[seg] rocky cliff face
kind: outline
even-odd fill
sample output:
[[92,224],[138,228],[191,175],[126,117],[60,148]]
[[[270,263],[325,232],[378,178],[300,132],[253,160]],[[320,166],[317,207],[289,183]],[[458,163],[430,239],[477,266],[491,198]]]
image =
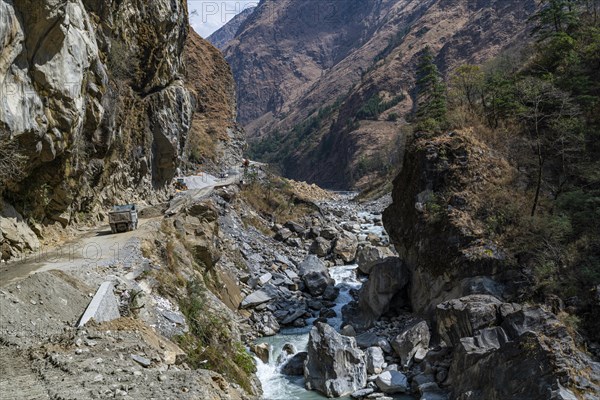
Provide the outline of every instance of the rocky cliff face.
[[[449,369],[436,381],[452,392],[452,398],[461,399],[475,398],[592,399],[600,393],[600,366],[578,347],[569,330],[552,312],[553,306],[520,303],[531,298],[531,283],[524,267],[499,241],[491,239],[489,223],[484,212],[500,200],[521,204],[525,200],[512,191],[505,199],[497,194],[508,190],[517,173],[503,155],[485,144],[470,130],[437,135],[416,134],[408,147],[402,170],[394,182],[393,203],[384,213],[384,225],[402,260],[406,261],[409,271],[409,300],[413,311],[426,317],[437,335],[435,340],[451,349]],[[425,359],[427,363],[436,363],[431,351]]]
[[226,24],[223,27],[216,31],[207,38],[208,41],[213,44],[217,48],[222,50],[226,48],[229,42],[233,39],[240,28],[248,18],[254,11],[255,7],[250,7],[245,9],[234,17]]
[[476,293],[482,293],[496,296],[500,298],[518,296],[519,288],[513,283],[527,281],[514,268],[503,249],[487,238],[485,223],[476,212],[488,193],[492,193],[495,187],[511,180],[515,172],[505,159],[478,139],[469,130],[435,137],[419,133],[407,150],[402,170],[394,182],[393,203],[384,213],[384,224],[401,257],[408,265],[412,275],[410,293],[412,310],[421,313],[430,313],[436,305],[446,300]]
[[[177,167],[205,143],[196,139],[202,129],[216,147],[228,141],[239,141],[239,133],[234,123],[235,103],[229,69],[216,50],[193,35],[188,36],[187,6],[184,0],[147,2],[134,0],[115,3],[91,0],[65,1],[53,0],[16,2],[5,0],[0,3],[0,41],[3,45],[0,54],[0,138],[3,148],[12,150],[2,156],[2,162],[11,167],[11,172],[0,176],[0,193],[27,218],[48,225],[56,221],[64,225],[80,221],[79,212],[102,217],[102,210],[115,203],[141,200],[151,203],[164,196]],[[201,128],[202,114],[221,114],[216,127]],[[193,54],[185,60],[184,49]],[[214,90],[202,90],[210,85]]]
[[[524,33],[528,18],[535,8],[535,1],[499,1],[471,2],[384,0],[380,1],[325,2],[295,1],[263,1],[224,51],[231,65],[238,85],[239,119],[256,145],[252,147],[254,154],[268,160],[280,162],[286,174],[292,177],[312,181],[327,187],[347,188],[351,186],[362,187],[368,183],[370,175],[398,157],[397,148],[403,146],[399,136],[402,117],[412,109],[411,97],[417,59],[425,46],[430,46],[436,54],[436,61],[444,73],[461,64],[483,62],[518,40]],[[374,113],[364,112],[369,105],[378,110]]]

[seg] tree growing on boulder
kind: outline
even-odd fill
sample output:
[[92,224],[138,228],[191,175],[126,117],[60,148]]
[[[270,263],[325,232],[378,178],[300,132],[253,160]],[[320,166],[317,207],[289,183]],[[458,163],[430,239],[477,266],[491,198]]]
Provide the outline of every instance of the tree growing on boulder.
[[426,130],[437,130],[444,127],[447,122],[447,114],[446,87],[437,67],[434,62],[434,58],[430,48],[426,47],[420,59],[417,71],[417,81],[416,85],[417,93],[417,105],[416,118],[419,126]]

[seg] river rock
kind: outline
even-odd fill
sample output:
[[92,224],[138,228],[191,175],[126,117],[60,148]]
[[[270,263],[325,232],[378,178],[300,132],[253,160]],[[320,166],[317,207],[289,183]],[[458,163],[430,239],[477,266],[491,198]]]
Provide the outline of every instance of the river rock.
[[430,334],[428,326],[425,321],[419,321],[394,338],[391,344],[397,354],[400,358],[403,366],[408,367],[414,355],[421,349],[428,349],[430,338]]
[[265,336],[272,336],[278,333],[280,329],[280,326],[276,318],[269,311],[261,316],[259,320],[255,326],[258,332]]
[[290,343],[286,343],[282,348],[282,350],[277,359],[277,365],[281,365],[285,364],[290,357],[297,353],[297,349],[294,345]]
[[333,252],[338,256],[346,263],[352,262],[356,258],[356,254],[358,245],[358,240],[356,236],[352,233],[345,231],[338,236],[335,242]]
[[310,252],[320,257],[324,257],[326,256],[330,253],[331,249],[331,242],[327,240],[322,237],[317,237],[313,242],[310,248]]
[[310,330],[308,346],[308,354],[304,369],[304,373],[307,389],[316,390],[329,397],[339,397],[348,395],[366,386],[367,380],[366,362],[364,353],[358,348],[354,339],[337,333],[333,327],[323,323],[318,323]]
[[267,343],[263,343],[259,344],[255,344],[250,347],[251,351],[265,364],[269,362],[269,355],[270,351],[269,346]]
[[336,288],[333,284],[328,285],[324,292],[322,296],[324,300],[332,301],[336,300],[339,294],[339,288]]
[[351,397],[354,399],[361,399],[365,398],[370,395],[375,391],[373,388],[366,388],[357,391],[351,394]]
[[389,248],[385,247],[378,247],[371,245],[366,245],[359,248],[357,252],[356,262],[357,262],[360,271],[366,274],[370,274],[373,267],[384,260],[385,258],[393,256],[392,252]]
[[248,308],[256,306],[269,301],[273,298],[266,293],[264,290],[259,290],[252,293],[242,300],[241,304],[241,308]]
[[401,304],[403,299],[407,296],[406,289],[409,279],[408,267],[397,257],[389,257],[372,268],[369,279],[362,287],[359,294],[358,311],[349,315],[349,320],[356,326],[368,328],[386,312],[391,308],[392,300],[396,300]]
[[367,241],[376,246],[377,245],[381,244],[383,238],[373,233],[369,233],[367,236]]
[[374,346],[368,348],[365,353],[366,354],[367,372],[370,374],[379,374],[382,372],[385,361],[383,352],[381,348]]
[[331,319],[331,318],[335,318],[337,315],[334,309],[324,308],[320,310],[319,316],[320,318]]
[[325,239],[330,241],[335,239],[339,233],[339,232],[335,227],[331,226],[326,226],[328,227],[325,227],[321,230],[320,235]]
[[354,337],[356,336],[356,332],[353,326],[348,324],[342,328],[340,332],[342,335]]
[[306,313],[306,309],[298,309],[296,310],[290,311],[288,315],[282,320],[282,325],[287,325],[291,324]]
[[313,255],[308,255],[298,266],[298,274],[302,277],[308,273],[313,271],[322,272],[327,272],[327,269],[325,265],[317,256]]
[[308,352],[299,352],[290,357],[286,363],[282,365],[281,369],[281,373],[285,375],[292,376],[302,376],[304,373],[304,365],[307,358]]
[[303,275],[303,281],[309,293],[313,296],[320,296],[324,294],[328,288],[334,284],[334,280],[330,278],[328,271],[326,270],[320,271],[314,270]]
[[408,392],[408,381],[406,376],[400,372],[391,370],[393,371],[386,371],[377,376],[375,382],[378,388],[384,393],[388,394],[403,393]]

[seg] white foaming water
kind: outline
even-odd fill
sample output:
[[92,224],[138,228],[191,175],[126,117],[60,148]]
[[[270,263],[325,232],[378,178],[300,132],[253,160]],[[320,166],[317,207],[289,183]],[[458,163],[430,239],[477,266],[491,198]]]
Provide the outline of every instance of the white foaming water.
[[[276,363],[282,351],[283,346],[287,343],[293,344],[299,352],[306,351],[308,342],[308,335],[314,319],[307,320],[309,326],[304,328],[286,329],[277,335],[260,339],[258,343],[268,343],[270,347],[270,356],[269,363],[264,363],[257,358],[257,375],[262,384],[263,392],[262,400],[320,400],[326,398],[315,391],[307,391],[304,387],[304,380],[302,376],[294,377],[282,375],[280,371],[281,366]],[[340,290],[334,309],[336,313],[336,317],[328,319],[328,323],[339,331],[342,321],[342,308],[352,300],[350,289],[358,289],[362,284],[356,278],[357,264],[348,266],[334,267],[329,269],[329,273],[334,280],[336,285]]]

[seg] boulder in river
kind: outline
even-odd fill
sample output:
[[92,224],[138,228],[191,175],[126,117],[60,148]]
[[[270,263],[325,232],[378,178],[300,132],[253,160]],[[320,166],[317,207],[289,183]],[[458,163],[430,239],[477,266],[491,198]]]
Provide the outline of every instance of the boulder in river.
[[393,339],[391,344],[397,354],[400,358],[403,366],[408,367],[414,355],[420,350],[424,350],[428,348],[430,340],[430,334],[428,326],[425,321],[421,321],[414,324]]
[[366,386],[367,380],[367,373],[364,353],[357,346],[354,338],[341,335],[330,326],[323,323],[317,323],[309,333],[308,354],[304,369],[305,382],[307,389],[319,391],[328,397],[339,397],[348,395]]
[[351,262],[356,258],[356,254],[358,245],[358,241],[357,236],[350,232],[344,231],[338,236],[335,242],[334,248],[333,252],[338,256],[345,262],[347,263]]
[[304,372],[304,364],[307,358],[308,352],[300,352],[295,354],[291,357],[282,365],[281,369],[281,373],[285,375],[294,376],[302,376]]
[[408,392],[408,381],[406,376],[400,372],[392,370],[393,371],[386,371],[377,376],[376,381],[375,381],[378,388],[384,393],[388,394],[403,393]]
[[303,280],[305,284],[307,291],[313,296],[319,296],[323,295],[328,287],[329,286],[333,285],[334,281],[330,277],[327,271],[311,271],[303,276]]
[[350,322],[357,327],[364,328],[368,328],[386,312],[392,308],[400,308],[407,296],[406,289],[409,279],[408,267],[397,257],[389,257],[372,268],[369,279],[362,287],[359,294],[358,309],[353,311],[347,315]]
[[269,355],[270,351],[269,346],[267,343],[262,343],[260,344],[255,344],[251,346],[251,350],[259,359],[265,363],[269,363]]
[[385,361],[384,356],[382,349],[376,346],[372,346],[367,349],[366,352],[367,372],[370,374],[378,374],[382,372]]
[[361,272],[365,274],[370,274],[373,267],[387,258],[393,256],[393,252],[387,247],[379,247],[368,244],[360,247],[357,252],[357,256],[356,261],[358,265]]
[[327,270],[325,265],[317,256],[313,255],[308,255],[298,266],[298,274],[302,277],[308,273],[313,271],[322,272],[326,272]]

